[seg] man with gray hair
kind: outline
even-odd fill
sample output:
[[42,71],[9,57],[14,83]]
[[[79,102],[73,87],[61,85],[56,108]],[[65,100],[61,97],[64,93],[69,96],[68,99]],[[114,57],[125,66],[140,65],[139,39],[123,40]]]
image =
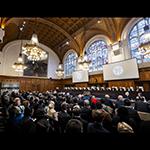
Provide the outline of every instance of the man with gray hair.
[[124,106],[124,97],[122,95],[118,95],[117,102],[116,100],[115,106],[116,108],[120,108],[120,107]]
[[104,99],[103,104],[107,105],[105,106],[111,106],[109,107],[114,108],[113,102],[110,100],[110,95],[106,94]]
[[84,99],[84,106],[81,110],[81,118],[82,118],[87,121],[89,121],[87,122],[91,121],[91,112],[90,101],[86,99],[85,101]]

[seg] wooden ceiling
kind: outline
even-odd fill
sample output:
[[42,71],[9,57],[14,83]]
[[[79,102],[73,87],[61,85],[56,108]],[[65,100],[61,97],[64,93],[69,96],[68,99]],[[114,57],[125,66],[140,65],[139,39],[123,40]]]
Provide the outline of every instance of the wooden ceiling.
[[[46,17],[42,18],[1,18],[1,25],[5,26],[4,31],[5,29],[5,35],[3,41],[4,42],[0,44],[0,49],[2,52],[2,48],[9,42],[14,40],[21,39],[30,40],[33,32],[35,32],[38,36],[39,42],[49,47],[56,52],[60,59],[68,49],[62,50],[63,52],[60,53],[61,49],[60,47],[67,41],[72,41],[72,46],[77,50],[80,46],[80,41],[74,39],[74,36],[77,35],[84,30],[93,27],[93,28],[97,28],[98,33],[101,34],[105,34],[113,40],[115,40],[121,33],[123,29],[128,22],[131,18],[99,18],[79,17]],[[20,29],[23,25],[24,20],[26,22],[24,25],[22,32]],[[98,19],[102,21],[102,23],[97,25],[97,24]]]

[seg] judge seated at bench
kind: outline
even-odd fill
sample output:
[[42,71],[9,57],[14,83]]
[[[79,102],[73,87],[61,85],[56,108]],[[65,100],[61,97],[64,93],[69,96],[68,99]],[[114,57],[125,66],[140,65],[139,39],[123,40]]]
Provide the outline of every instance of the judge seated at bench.
[[146,100],[145,96],[143,96],[142,92],[138,92],[137,96],[136,97],[136,101],[139,100],[144,101],[142,102],[146,102]]

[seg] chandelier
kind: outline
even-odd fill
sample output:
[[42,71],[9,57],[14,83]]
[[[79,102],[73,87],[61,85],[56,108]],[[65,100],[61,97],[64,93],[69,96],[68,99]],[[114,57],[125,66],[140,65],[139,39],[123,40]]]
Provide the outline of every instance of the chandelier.
[[59,64],[57,69],[56,70],[56,74],[59,78],[63,77],[64,73],[63,64]]
[[33,33],[31,40],[31,43],[26,43],[22,48],[23,51],[21,52],[26,55],[28,60],[35,62],[35,61],[39,61],[47,59],[47,54],[42,48],[38,46],[39,44],[37,34]]
[[[27,66],[25,65],[24,65],[22,56],[21,51],[18,58],[18,61],[13,64],[12,66],[13,70],[14,68],[16,72],[23,72],[25,68],[26,70]],[[21,49],[22,47],[22,40],[21,42]]]
[[[28,43],[23,46],[23,51],[22,53],[26,55],[28,60],[32,61],[34,63],[36,61],[44,60],[47,59],[47,54],[40,46],[39,48],[39,43],[37,34],[34,33],[36,32],[33,32],[31,40],[31,43]],[[36,24],[34,30],[37,28],[37,18],[36,20]]]
[[28,67],[23,64],[24,63],[19,62],[15,62],[12,66],[15,70],[17,72],[23,72],[25,68],[26,69]]
[[150,58],[150,32],[148,23],[148,19],[147,22],[147,23],[144,27],[144,32],[145,30],[144,35],[144,40],[143,41],[139,46],[138,50],[140,53],[141,54],[146,58]]
[[80,56],[78,59],[78,64],[80,69],[84,70],[88,70],[89,68],[89,66],[91,62],[91,60],[89,60],[87,55],[85,51],[85,53],[84,56]]

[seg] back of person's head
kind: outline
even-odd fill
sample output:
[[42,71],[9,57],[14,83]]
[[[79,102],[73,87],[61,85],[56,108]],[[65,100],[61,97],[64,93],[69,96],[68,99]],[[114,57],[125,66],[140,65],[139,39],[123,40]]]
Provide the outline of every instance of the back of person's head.
[[21,101],[19,97],[16,97],[14,100],[14,104],[15,106],[19,106],[21,103]]
[[38,97],[37,96],[34,100],[35,103],[38,103],[40,101]]
[[127,106],[131,106],[131,103],[129,99],[125,99],[124,101],[124,105]]
[[68,104],[65,102],[61,104],[61,110],[64,111],[68,109]]
[[128,116],[128,112],[127,108],[123,107],[121,107],[117,109],[117,115],[121,118],[127,117]]
[[129,92],[128,91],[124,93],[126,94],[124,95],[129,96]]
[[84,106],[89,106],[90,104],[89,100],[84,100]]
[[24,111],[24,116],[27,117],[31,116],[32,114],[32,110],[30,108],[26,107]]
[[122,95],[118,95],[118,100],[123,100],[123,96]]
[[54,101],[50,101],[49,103],[49,107],[50,109],[54,109],[55,105],[55,102]]
[[96,108],[98,109],[102,109],[102,105],[101,101],[98,101],[96,104]]
[[28,100],[24,100],[26,101],[23,101],[23,105],[26,107],[29,107],[30,103]]
[[80,115],[81,109],[79,105],[76,105],[74,106],[72,111],[75,116],[76,116]]
[[83,133],[83,125],[81,121],[77,119],[70,119],[67,124],[66,127],[66,133],[69,134],[78,134]]
[[104,115],[103,117],[103,113],[102,110],[96,109],[98,110],[92,110],[92,117],[94,121],[98,122],[102,122]]
[[72,97],[73,103],[78,103],[78,98],[77,97],[73,97],[73,99]]
[[35,118],[40,119],[44,117],[45,113],[44,109],[40,108],[36,110],[35,113]]
[[110,97],[107,93],[105,96],[105,99],[109,99]]

